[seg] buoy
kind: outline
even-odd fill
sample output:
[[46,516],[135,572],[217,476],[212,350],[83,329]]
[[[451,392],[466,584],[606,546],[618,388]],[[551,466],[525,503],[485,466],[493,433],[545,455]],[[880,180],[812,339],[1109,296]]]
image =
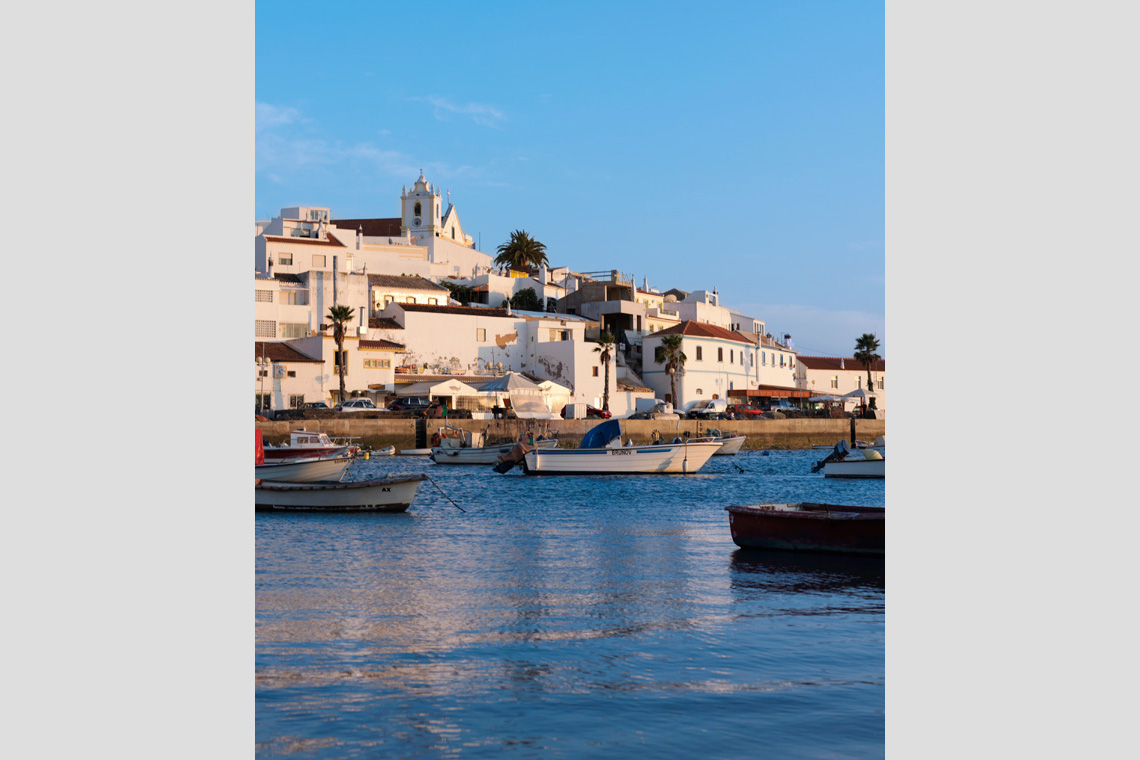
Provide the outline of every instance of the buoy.
[[368,452],[364,452],[363,457],[363,459],[368,460],[370,457],[370,453]]
[[878,452],[870,449],[867,449],[863,451],[865,459],[870,460],[879,460],[883,459],[882,455]]

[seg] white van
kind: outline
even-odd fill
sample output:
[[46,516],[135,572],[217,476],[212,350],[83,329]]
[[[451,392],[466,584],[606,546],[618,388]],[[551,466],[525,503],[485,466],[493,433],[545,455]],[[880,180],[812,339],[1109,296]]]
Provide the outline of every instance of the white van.
[[687,419],[726,419],[727,401],[723,399],[709,399],[707,400],[698,400],[688,407],[686,414]]

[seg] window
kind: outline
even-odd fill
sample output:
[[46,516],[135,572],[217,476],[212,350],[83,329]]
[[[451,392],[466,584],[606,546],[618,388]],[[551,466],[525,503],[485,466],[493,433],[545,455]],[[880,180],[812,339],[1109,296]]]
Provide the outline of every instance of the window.
[[276,324],[275,320],[255,320],[255,337],[259,337],[276,338]]
[[293,257],[292,253],[278,253],[278,265],[293,265]]
[[729,363],[734,363],[734,352],[731,348],[730,350],[730,354]]
[[422,207],[420,202],[416,202],[414,206],[414,216],[422,216]]
[[296,372],[292,370],[288,370],[290,371],[287,371],[287,377],[291,378],[295,378],[296,376]]
[[454,226],[451,230],[451,234],[453,241],[456,237],[456,232]]
[[334,352],[333,356],[334,360],[334,372],[339,372],[339,367],[343,365],[345,373],[347,375],[349,370],[348,357],[348,351]]
[[408,296],[406,297],[405,298],[405,303],[414,304],[416,303],[416,300],[414,296]]
[[304,395],[289,395],[289,407],[293,409],[299,408],[304,402]]
[[325,267],[325,258],[326,258],[324,254],[312,254],[312,267],[317,268],[321,268]]
[[862,387],[862,376],[860,375],[858,376],[857,377],[857,389],[861,389]]
[[762,352],[762,365],[766,367],[767,359],[766,352]]
[[696,391],[696,395],[700,396],[703,395],[703,389],[699,388],[697,388]]
[[281,291],[279,302],[283,304],[292,305],[308,305],[307,293],[301,291]]
[[884,387],[884,378],[881,376],[878,380],[878,389],[883,391]]
[[379,359],[380,368],[384,369],[391,368],[391,359]]
[[831,388],[836,389],[838,388],[838,376],[836,375],[831,377]]
[[273,291],[267,290],[255,289],[255,302],[266,302],[273,303]]
[[384,306],[387,307],[387,306],[395,301],[395,297],[393,296],[384,296]]
[[486,328],[476,328],[476,340],[482,342],[486,341]]
[[308,327],[307,323],[280,323],[280,337],[285,338],[301,338],[306,336],[308,332]]
[[271,409],[271,394],[259,394],[255,394],[255,396],[257,409],[263,411],[267,411]]
[[698,346],[696,348],[696,360],[698,361],[702,360],[702,347]]
[[438,305],[438,299],[434,298],[429,298],[427,302],[430,305]]
[[594,378],[599,376],[599,368],[595,366],[595,367],[592,368],[592,372]]
[[719,362],[723,362],[723,348],[718,346],[717,351],[717,361]]

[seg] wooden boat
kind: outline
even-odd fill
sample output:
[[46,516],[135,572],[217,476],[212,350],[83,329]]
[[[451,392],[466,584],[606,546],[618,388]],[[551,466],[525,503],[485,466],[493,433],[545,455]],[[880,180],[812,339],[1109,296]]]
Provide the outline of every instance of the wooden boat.
[[735,543],[742,548],[813,552],[827,552],[874,555],[885,555],[885,508],[838,505],[805,502],[727,507],[732,537]]
[[262,481],[255,486],[255,504],[257,510],[328,512],[405,512],[411,504],[419,484],[428,478],[422,475],[406,477],[391,477],[352,482],[327,481],[306,483],[292,483],[269,481]]
[[521,444],[494,469],[499,472],[505,472],[519,462],[527,475],[634,474],[661,473],[691,474],[699,471],[721,445],[719,441],[679,441],[639,446],[621,444],[620,420],[610,419],[587,432],[578,448],[561,448],[539,449]]
[[[433,446],[431,450],[431,459],[437,464],[476,465],[494,465],[502,455],[507,455],[519,441],[505,441],[487,445],[485,432],[469,431],[446,425],[433,437]],[[556,438],[529,435],[524,438],[526,443],[537,448],[553,448],[559,444]]]
[[353,459],[352,457],[344,456],[337,458],[322,458],[319,454],[308,458],[303,457],[277,461],[270,461],[263,464],[255,464],[255,477],[260,480],[268,480],[288,482],[340,481]]
[[295,459],[300,456],[320,456],[324,458],[335,458],[355,454],[359,447],[353,444],[351,438],[341,438],[333,439],[321,431],[310,431],[302,429],[290,431],[289,441],[278,446],[264,445],[264,455],[266,460]]

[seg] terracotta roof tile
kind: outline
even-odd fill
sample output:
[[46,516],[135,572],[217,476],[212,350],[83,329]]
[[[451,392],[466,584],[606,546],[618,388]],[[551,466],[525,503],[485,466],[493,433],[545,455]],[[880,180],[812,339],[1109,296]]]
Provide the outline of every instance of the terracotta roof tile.
[[497,308],[488,308],[416,304],[394,303],[405,311],[455,314],[504,318],[509,317],[505,309]]
[[362,234],[366,237],[396,237],[401,236],[401,230],[402,222],[401,218],[377,218],[373,219],[332,219],[332,224],[342,230],[348,230],[355,234],[358,229],[362,229]]
[[345,245],[335,238],[336,237],[329,232],[327,241],[319,239],[273,235],[265,235],[265,240],[282,243],[289,243],[341,247],[345,247]]
[[360,339],[357,346],[361,349],[389,349],[404,350],[404,345],[381,339],[377,340],[372,340]]
[[285,273],[274,273],[273,278],[281,283],[294,284],[304,284],[304,280],[297,274]]
[[384,329],[403,330],[404,328],[394,319],[378,317],[369,317],[368,326],[371,329]]
[[368,274],[368,285],[375,287],[382,287],[406,290],[442,291],[448,293],[448,289],[419,276],[401,276],[385,274]]
[[733,341],[755,346],[755,344],[739,333],[718,326],[689,320],[654,333],[647,337],[652,337],[675,334],[679,334],[690,337],[697,337],[712,338]]
[[323,360],[310,357],[298,351],[291,346],[279,342],[255,341],[255,359],[264,356],[275,362],[300,362],[323,363]]
[[[866,372],[866,369],[862,363],[853,357],[829,357],[799,356],[797,360],[807,368],[817,370],[849,370]],[[881,359],[871,363],[870,370],[874,372],[885,372],[885,360]],[[841,360],[844,366],[840,367]]]

